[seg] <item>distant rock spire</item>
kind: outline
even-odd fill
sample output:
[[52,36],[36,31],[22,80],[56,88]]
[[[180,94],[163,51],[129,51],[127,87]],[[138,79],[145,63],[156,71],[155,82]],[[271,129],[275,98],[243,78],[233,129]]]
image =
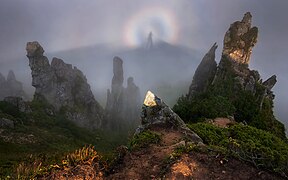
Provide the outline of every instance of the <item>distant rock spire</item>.
[[152,49],[153,47],[153,36],[152,32],[150,32],[147,39],[146,49]]
[[14,73],[11,69],[8,74],[7,78],[5,78],[0,72],[0,100],[2,100],[6,97],[10,96],[19,97],[25,99],[27,99],[27,96],[23,89],[23,86],[21,82],[17,81]]
[[107,101],[105,110],[106,110],[109,123],[107,126],[115,130],[120,129],[122,125],[128,126],[132,126],[132,127],[136,126],[140,117],[141,103],[140,91],[138,85],[137,87],[132,76],[127,79],[127,86],[125,89],[123,86],[124,77],[123,76],[123,60],[118,57],[114,57],[113,62],[113,77],[112,79],[111,90],[107,89]]
[[10,70],[7,77],[7,81],[15,81],[16,79],[14,72],[11,70]]

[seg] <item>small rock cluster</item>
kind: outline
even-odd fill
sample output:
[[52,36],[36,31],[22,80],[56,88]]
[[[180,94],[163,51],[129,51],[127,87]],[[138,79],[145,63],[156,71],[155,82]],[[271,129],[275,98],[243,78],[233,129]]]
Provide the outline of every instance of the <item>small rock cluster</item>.
[[192,142],[202,142],[202,139],[195,133],[189,129],[181,118],[169,107],[159,98],[156,96],[150,91],[148,91],[145,98],[144,103],[142,107],[141,121],[141,125],[136,131],[136,133],[138,133],[145,129],[150,128],[155,126],[159,126],[163,128],[173,128],[178,130],[185,134]]

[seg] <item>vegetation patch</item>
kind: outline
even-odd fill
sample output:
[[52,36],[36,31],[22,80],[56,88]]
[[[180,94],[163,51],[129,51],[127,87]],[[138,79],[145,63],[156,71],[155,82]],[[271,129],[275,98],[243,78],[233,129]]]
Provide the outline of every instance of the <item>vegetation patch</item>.
[[257,167],[262,168],[279,173],[287,177],[288,175],[288,143],[276,136],[268,132],[255,128],[251,126],[247,126],[239,124],[232,126],[228,128],[221,128],[214,126],[210,124],[200,123],[195,124],[189,124],[188,127],[200,136],[207,145],[213,147],[220,147],[220,149],[224,149],[226,154],[230,155],[244,161],[249,162],[253,164]]
[[[107,132],[98,130],[93,132],[79,127],[72,122],[66,119],[65,115],[53,112],[53,108],[44,100],[40,99],[30,102],[30,106],[33,112],[27,113],[19,112],[15,107],[0,101],[0,118],[6,118],[15,122],[14,128],[5,129],[1,129],[0,134],[0,179],[15,174],[17,167],[19,172],[33,176],[45,171],[43,167],[47,168],[55,162],[61,161],[62,154],[73,151],[88,144],[91,144],[96,146],[97,151],[109,153],[111,151],[121,144],[127,144],[127,135],[123,135],[119,133]],[[36,170],[36,168],[40,163],[42,169]],[[28,162],[24,164],[20,162]],[[28,167],[33,164],[33,167]]]
[[128,145],[128,148],[131,150],[135,150],[146,147],[150,144],[156,144],[160,142],[161,138],[159,134],[151,131],[150,130],[146,130],[134,136],[130,141]]
[[31,156],[30,160],[21,163],[16,167],[15,172],[15,176],[10,178],[23,179],[30,179],[41,178],[43,177],[48,178],[52,175],[57,178],[62,176],[64,174],[69,176],[79,170],[79,166],[87,167],[91,168],[89,172],[93,172],[94,175],[98,177],[102,177],[101,167],[102,167],[100,162],[101,156],[97,152],[93,146],[89,145],[90,146],[85,146],[72,152],[61,158],[58,157],[56,161],[51,161],[51,156],[49,159],[50,161],[47,160],[47,157],[41,156],[43,157],[36,157],[34,158]]

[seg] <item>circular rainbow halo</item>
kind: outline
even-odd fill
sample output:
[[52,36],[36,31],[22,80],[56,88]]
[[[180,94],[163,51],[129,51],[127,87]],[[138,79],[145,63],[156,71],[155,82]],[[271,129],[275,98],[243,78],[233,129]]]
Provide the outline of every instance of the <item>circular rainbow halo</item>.
[[167,9],[158,7],[156,8],[151,8],[145,9],[141,11],[129,19],[129,21],[125,24],[124,33],[124,41],[128,46],[133,47],[143,45],[147,40],[148,35],[151,31],[153,34],[153,38],[157,40],[163,40],[170,43],[174,43],[177,42],[178,34],[178,27],[173,13]]

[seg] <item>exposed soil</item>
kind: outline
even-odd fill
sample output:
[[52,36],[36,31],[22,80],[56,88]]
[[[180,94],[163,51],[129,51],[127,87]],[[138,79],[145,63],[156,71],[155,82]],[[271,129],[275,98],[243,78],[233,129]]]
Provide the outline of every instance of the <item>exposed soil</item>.
[[285,179],[275,174],[260,170],[249,164],[232,158],[226,159],[216,154],[213,155],[208,153],[194,152],[194,151],[188,154],[184,154],[173,164],[163,172],[163,166],[165,161],[178,145],[183,144],[184,135],[177,131],[173,130],[165,130],[157,129],[158,133],[162,134],[162,140],[160,144],[153,144],[148,147],[135,152],[128,153],[124,158],[123,164],[121,164],[119,169],[115,169],[115,173],[105,178],[108,179],[178,179],[197,179],[201,180],[210,179],[258,179],[265,179],[269,180],[278,179]]
[[107,179],[149,179],[160,178],[159,176],[161,173],[163,163],[165,159],[172,153],[174,149],[177,145],[183,138],[183,134],[177,131],[173,130],[169,130],[157,130],[157,133],[160,133],[162,136],[162,140],[159,144],[155,145],[150,145],[149,147],[141,149],[141,150],[129,153],[124,157],[123,165],[120,166],[120,169],[115,170],[115,173],[107,177]]
[[281,177],[269,172],[260,170],[250,165],[235,159],[230,158],[226,159],[222,157],[209,156],[208,154],[191,152],[193,153],[188,154],[184,154],[176,163],[172,165],[170,172],[166,174],[165,179],[191,179],[208,180],[215,179],[236,180],[241,179],[245,180],[264,179],[270,180],[277,179],[285,179]]

